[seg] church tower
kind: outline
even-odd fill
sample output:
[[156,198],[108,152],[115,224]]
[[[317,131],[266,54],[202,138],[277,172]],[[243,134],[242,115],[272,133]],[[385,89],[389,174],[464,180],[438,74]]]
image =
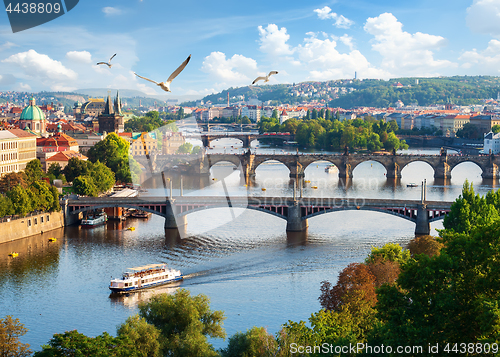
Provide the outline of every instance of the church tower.
[[112,105],[111,99],[109,93],[104,110],[98,117],[99,125],[99,133],[108,133],[113,132],[120,133],[124,131],[124,126],[123,115],[121,109],[121,102],[118,91],[117,95]]

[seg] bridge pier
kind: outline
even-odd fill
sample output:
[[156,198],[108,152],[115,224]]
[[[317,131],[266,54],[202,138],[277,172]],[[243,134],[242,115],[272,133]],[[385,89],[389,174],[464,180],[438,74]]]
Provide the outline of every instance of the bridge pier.
[[450,165],[447,164],[447,162],[442,162],[437,165],[439,166],[434,167],[434,178],[439,179],[451,179],[451,172]]
[[167,199],[166,204],[165,220],[164,227],[166,230],[169,229],[179,229],[187,225],[187,219],[185,215],[184,216],[176,217],[175,210],[174,212],[174,207],[172,204],[174,201],[174,199]]
[[301,210],[301,206],[296,203],[293,205],[288,207],[287,223],[286,230],[288,232],[302,232],[308,228],[308,219],[302,219]]
[[483,169],[482,175],[481,175],[483,179],[494,179],[498,178],[499,170],[498,171],[498,166],[494,163],[489,163],[489,165]]
[[395,162],[392,163],[386,167],[387,172],[386,176],[387,178],[396,179],[401,178],[401,170],[399,165]]
[[339,175],[339,179],[348,179],[353,177],[352,173],[352,169],[351,164],[347,163],[343,163],[345,164],[338,165]]
[[427,204],[423,203],[419,203],[421,204],[417,204],[417,215],[416,222],[415,235],[429,235],[430,233],[430,224],[427,209]]

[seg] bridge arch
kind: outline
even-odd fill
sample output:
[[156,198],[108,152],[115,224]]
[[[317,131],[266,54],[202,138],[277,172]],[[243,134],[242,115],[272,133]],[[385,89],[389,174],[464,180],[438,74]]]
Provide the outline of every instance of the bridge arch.
[[[387,174],[388,170],[387,166],[382,162],[378,160],[374,159],[369,160],[357,162],[353,168],[352,166],[352,175],[355,177],[359,176],[355,174],[355,170],[357,169],[361,169],[362,165],[366,165],[370,164],[373,169],[374,167],[374,171],[381,169],[385,170],[385,172],[380,172],[380,175],[383,176]],[[366,176],[363,178],[367,178]],[[372,164],[375,163],[375,165]]]
[[284,166],[291,172],[292,170],[288,163],[282,161],[278,158],[274,158],[271,157],[267,158],[263,159],[265,160],[255,160],[255,169],[256,171],[259,167],[262,168],[261,165],[264,164],[268,165],[269,164],[280,164]]
[[429,173],[433,176],[434,176],[436,169],[432,163],[427,160],[423,159],[424,160],[415,159],[411,160],[403,165],[400,169],[401,174],[403,177],[403,172],[405,169],[409,169],[416,164],[423,163],[424,165],[421,171],[420,170],[420,175],[416,176],[419,178],[427,175],[427,170],[428,172],[430,168],[430,172]]
[[87,212],[92,211],[97,209],[112,208],[120,207],[123,208],[132,208],[151,213],[166,218],[166,212],[161,212],[162,210],[161,206],[157,206],[159,210],[149,208],[154,205],[149,205],[146,203],[143,205],[121,203],[119,204],[113,204],[115,205],[106,204],[87,206],[81,208],[76,210],[71,210],[69,214],[75,214]]
[[370,211],[379,212],[396,216],[410,221],[414,223],[416,222],[416,210],[407,210],[408,214],[404,214],[384,209],[372,207],[358,206],[360,207],[337,207],[316,212],[307,215],[302,217],[302,221],[303,220],[315,217],[324,214],[342,211],[361,211],[359,210],[366,211]]
[[473,159],[470,159],[466,161],[457,162],[450,165],[450,171],[451,173],[454,169],[459,167],[460,165],[468,163],[472,163],[476,165],[481,170],[481,174],[486,171],[486,168],[479,162]]
[[[253,210],[261,212],[275,216],[282,219],[287,220],[287,216],[279,213],[279,212],[264,208],[248,205],[250,206],[244,207],[235,207],[233,208],[248,209]],[[216,205],[212,206],[204,206],[198,207],[184,211],[176,216],[177,217],[182,217],[192,213],[199,212],[212,209],[221,208],[227,208],[227,206],[219,206]]]

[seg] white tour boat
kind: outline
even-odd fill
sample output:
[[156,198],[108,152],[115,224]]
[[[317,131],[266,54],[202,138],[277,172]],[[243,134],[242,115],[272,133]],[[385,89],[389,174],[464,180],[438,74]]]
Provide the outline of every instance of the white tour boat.
[[329,173],[334,172],[336,172],[338,170],[336,166],[332,164],[333,165],[329,165],[325,167],[325,172]]
[[116,278],[111,280],[109,288],[112,292],[121,293],[144,289],[169,283],[184,279],[180,271],[168,268],[165,264],[151,264],[145,266],[130,268],[124,273],[122,279]]
[[81,221],[80,225],[86,227],[92,227],[101,225],[106,223],[107,221],[107,214],[103,212],[103,213],[96,214],[92,215],[89,215],[83,219]]

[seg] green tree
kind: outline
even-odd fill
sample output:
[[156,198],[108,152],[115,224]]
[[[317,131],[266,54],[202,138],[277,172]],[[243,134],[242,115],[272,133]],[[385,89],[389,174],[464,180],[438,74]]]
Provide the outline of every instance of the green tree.
[[[99,161],[107,166],[115,173],[115,177],[117,181],[127,183],[132,181],[132,177],[129,165],[129,143],[124,139],[120,137],[115,133],[111,133],[106,136],[106,138],[95,145],[89,150],[87,155],[90,161],[94,163]],[[66,176],[68,180],[70,179]]]
[[24,344],[19,341],[19,338],[25,334],[29,330],[16,318],[15,320],[11,315],[7,315],[6,317],[0,320],[0,356],[5,357],[22,357],[31,355],[30,344]]
[[42,351],[36,352],[33,357],[75,357],[98,356],[106,357],[123,356],[127,356],[126,351],[122,351],[122,347],[119,343],[120,341],[105,332],[101,335],[94,337],[89,337],[73,329],[62,334],[54,334],[48,345],[42,345]]
[[134,315],[127,318],[126,322],[118,327],[117,332],[117,336],[124,348],[129,352],[126,356],[133,357],[157,357],[161,356],[160,334],[160,330],[154,326],[147,323],[145,319],[137,315]]
[[13,204],[11,200],[6,195],[2,194],[0,194],[0,217],[3,217],[8,215],[12,215],[15,213]]
[[73,189],[75,193],[81,195],[94,197],[98,195],[98,190],[91,176],[79,176],[73,180]]
[[239,332],[230,337],[228,342],[228,346],[220,351],[222,356],[223,357],[255,357],[276,356],[275,352],[277,351],[277,343],[274,337],[268,333],[264,327],[253,327],[244,333]]
[[[444,228],[448,230],[460,233],[470,233],[474,227],[484,226],[499,218],[499,214],[498,210],[493,203],[488,203],[486,198],[475,194],[472,183],[469,184],[468,180],[466,180],[463,185],[462,193],[451,206],[449,214],[444,217],[443,224]],[[490,202],[492,199],[493,195],[490,195]]]
[[494,134],[496,134],[500,132],[500,125],[496,124],[498,125],[494,125],[491,130]]
[[95,184],[96,188],[99,193],[106,192],[114,186],[115,182],[114,175],[113,171],[102,163],[97,161],[91,165],[89,174]]
[[500,271],[497,266],[500,255],[500,219],[484,225],[476,227],[468,234],[445,230],[440,233],[444,245],[439,254],[431,257],[424,254],[419,255],[403,266],[396,286],[383,285],[378,291],[378,316],[382,323],[373,331],[373,336],[378,336],[378,343],[382,342],[389,345],[415,345],[426,346],[438,343],[443,346],[464,341],[498,342],[500,335]]
[[187,154],[191,153],[191,152],[193,148],[193,144],[189,143],[190,142],[186,142],[179,146],[179,147],[176,152],[176,153],[183,154]]
[[53,175],[55,179],[61,179],[63,174],[63,170],[59,163],[52,163],[49,167],[47,171],[48,176],[49,175]]
[[225,317],[222,311],[211,311],[209,305],[209,298],[202,294],[192,297],[187,289],[179,289],[173,295],[167,294],[159,294],[154,296],[146,303],[139,303],[139,315],[145,318],[147,322],[153,325],[161,331],[162,335],[162,345],[163,355],[174,356],[198,356],[202,357],[217,356],[217,353],[211,344],[207,341],[207,337],[218,338],[225,338],[225,332],[221,325]]
[[27,175],[23,172],[10,172],[12,173],[8,173],[1,177],[0,182],[0,191],[1,193],[5,193],[12,189],[15,186],[19,184],[24,189],[28,188]]
[[392,131],[388,133],[387,138],[383,144],[386,151],[392,151],[393,149],[397,150],[398,149],[400,145],[399,140],[396,136],[393,131]]
[[63,172],[68,182],[73,182],[74,179],[79,176],[83,176],[88,175],[89,171],[89,162],[84,160],[81,160],[75,157],[73,157],[69,159],[68,163],[64,169],[63,168]]
[[41,180],[44,175],[44,174],[40,161],[37,159],[33,159],[35,160],[32,160],[26,164],[25,173],[27,177],[28,183],[32,183],[38,180]]
[[33,193],[32,204],[32,210],[36,210],[47,211],[51,210],[54,206],[54,199],[59,199],[53,197],[53,195],[49,185],[44,181],[36,181],[28,188]]
[[21,185],[17,185],[7,193],[7,197],[11,200],[14,210],[15,214],[23,216],[32,211],[32,202],[30,197],[26,189],[24,189]]

